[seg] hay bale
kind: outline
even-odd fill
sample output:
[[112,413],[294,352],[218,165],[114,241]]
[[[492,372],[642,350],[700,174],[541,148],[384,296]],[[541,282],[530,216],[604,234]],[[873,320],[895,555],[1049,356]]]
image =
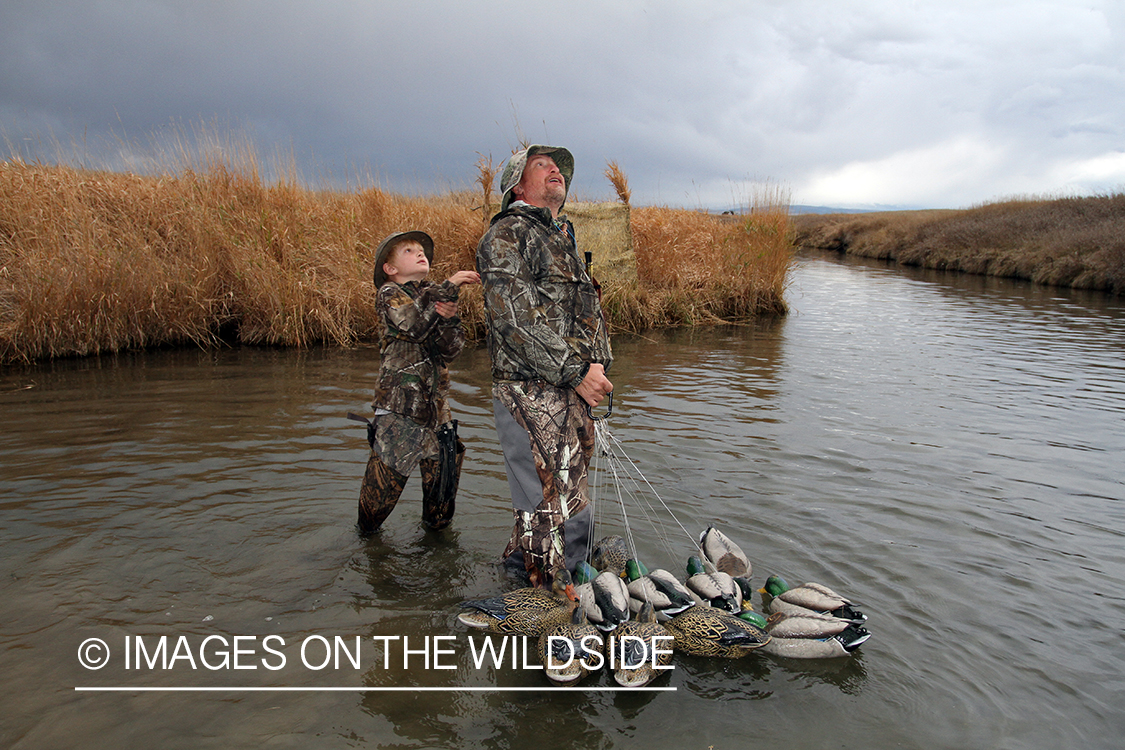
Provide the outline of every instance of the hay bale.
[[590,251],[593,255],[593,273],[603,285],[611,280],[615,282],[636,282],[637,270],[631,231],[629,206],[616,202],[593,203],[567,202],[564,208],[564,213],[574,225],[580,252]]

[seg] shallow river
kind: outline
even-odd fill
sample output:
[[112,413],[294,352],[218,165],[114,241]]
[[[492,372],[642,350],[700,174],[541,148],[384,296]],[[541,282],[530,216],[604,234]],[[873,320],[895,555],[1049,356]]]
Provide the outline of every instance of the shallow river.
[[[736,661],[680,657],[651,692],[612,691],[604,673],[586,682],[586,692],[557,692],[523,662],[476,665],[468,632],[455,621],[459,602],[512,587],[494,563],[511,527],[502,462],[492,433],[486,351],[470,351],[454,366],[454,407],[468,451],[454,527],[437,535],[421,530],[416,476],[381,534],[363,541],[352,527],[367,447],[362,426],[343,418],[348,410],[365,412],[378,359],[376,350],[163,352],[0,369],[0,574],[0,746],[15,748],[446,747],[855,748],[1117,748],[1125,723],[1125,307],[1112,298],[979,278],[892,270],[873,264],[804,258],[792,277],[789,318],[746,327],[675,331],[614,339],[616,401],[607,425],[669,510],[652,513],[626,502],[626,514],[645,562],[681,572],[690,545],[684,532],[655,535],[647,521],[681,522],[692,535],[715,522],[749,553],[758,585],[770,572],[831,585],[865,604],[873,637],[851,658],[807,662],[757,654]],[[620,515],[602,458],[599,479],[602,532],[621,532]]]

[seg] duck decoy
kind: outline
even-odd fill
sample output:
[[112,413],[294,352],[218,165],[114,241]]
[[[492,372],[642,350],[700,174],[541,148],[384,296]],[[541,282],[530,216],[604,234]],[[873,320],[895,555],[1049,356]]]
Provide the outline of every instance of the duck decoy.
[[624,575],[627,561],[631,556],[625,539],[618,535],[610,535],[596,542],[591,551],[590,562],[599,571],[611,570],[619,575]]
[[608,662],[613,666],[613,678],[621,687],[644,687],[666,671],[672,662],[674,639],[664,626],[657,622],[656,613],[651,603],[646,602],[641,608],[636,619],[622,624],[606,641],[606,654]]
[[857,624],[867,621],[867,616],[858,609],[858,605],[825,586],[815,583],[806,583],[796,587],[790,587],[781,576],[771,575],[767,579],[764,587],[758,590],[763,594],[767,611],[772,612],[779,611],[795,614],[807,612],[822,613]]
[[674,637],[674,650],[693,655],[739,658],[767,644],[771,637],[765,630],[730,613],[713,607],[697,606],[688,609],[665,623],[665,627]]
[[[627,621],[630,615],[629,602],[629,593],[624,582],[618,574],[610,569],[599,573],[591,580],[580,583],[574,590],[579,602],[578,606],[583,610],[591,623],[601,631],[606,632],[614,630],[622,623]],[[585,568],[582,577],[586,577]]]
[[603,662],[604,636],[589,622],[582,608],[575,608],[570,620],[565,623],[559,623],[544,631],[538,642],[538,649],[545,674],[550,681],[556,684],[574,684],[590,674],[592,668],[599,668]]
[[563,568],[555,574],[550,591],[529,587],[512,591],[500,596],[488,599],[463,602],[460,607],[470,610],[459,614],[458,619],[462,624],[475,629],[482,629],[492,633],[523,635],[539,637],[543,631],[559,623],[569,621],[572,613],[578,604],[570,573]]
[[741,548],[713,525],[709,525],[701,535],[699,541],[700,550],[704,559],[713,565],[715,570],[726,573],[733,577],[751,577],[752,567],[748,558]]
[[651,603],[658,622],[662,622],[696,604],[696,600],[690,591],[668,571],[661,569],[647,570],[639,560],[630,559],[626,564],[627,587],[630,599],[629,605],[632,612],[639,613],[645,603]]
[[832,658],[850,655],[872,636],[870,632],[858,625],[832,616],[819,614],[788,614],[784,612],[775,612],[767,618],[756,612],[743,612],[739,617],[764,629],[772,638],[761,650],[765,653],[794,658]]
[[741,590],[730,574],[721,571],[707,572],[701,558],[692,555],[688,560],[686,586],[699,597],[702,602],[714,607],[736,614],[742,610],[743,599]]

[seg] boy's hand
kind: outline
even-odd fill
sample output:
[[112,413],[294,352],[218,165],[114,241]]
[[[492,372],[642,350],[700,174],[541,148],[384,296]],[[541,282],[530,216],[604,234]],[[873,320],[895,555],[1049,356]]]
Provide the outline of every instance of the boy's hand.
[[462,270],[455,273],[447,280],[459,287],[465,284],[480,284],[480,275],[475,271]]
[[458,311],[458,303],[454,302],[435,302],[435,308],[438,314],[447,319],[455,316]]

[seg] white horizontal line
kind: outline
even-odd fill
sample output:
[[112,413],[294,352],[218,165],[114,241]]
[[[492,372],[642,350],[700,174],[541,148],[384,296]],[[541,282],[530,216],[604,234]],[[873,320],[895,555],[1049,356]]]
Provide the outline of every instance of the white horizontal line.
[[75,686],[74,691],[93,692],[561,692],[574,691],[581,692],[648,691],[653,692],[677,691],[676,687],[636,687],[632,688],[610,687],[568,687],[564,686],[524,687],[293,687],[277,686],[255,687],[182,687],[109,686],[103,687]]

